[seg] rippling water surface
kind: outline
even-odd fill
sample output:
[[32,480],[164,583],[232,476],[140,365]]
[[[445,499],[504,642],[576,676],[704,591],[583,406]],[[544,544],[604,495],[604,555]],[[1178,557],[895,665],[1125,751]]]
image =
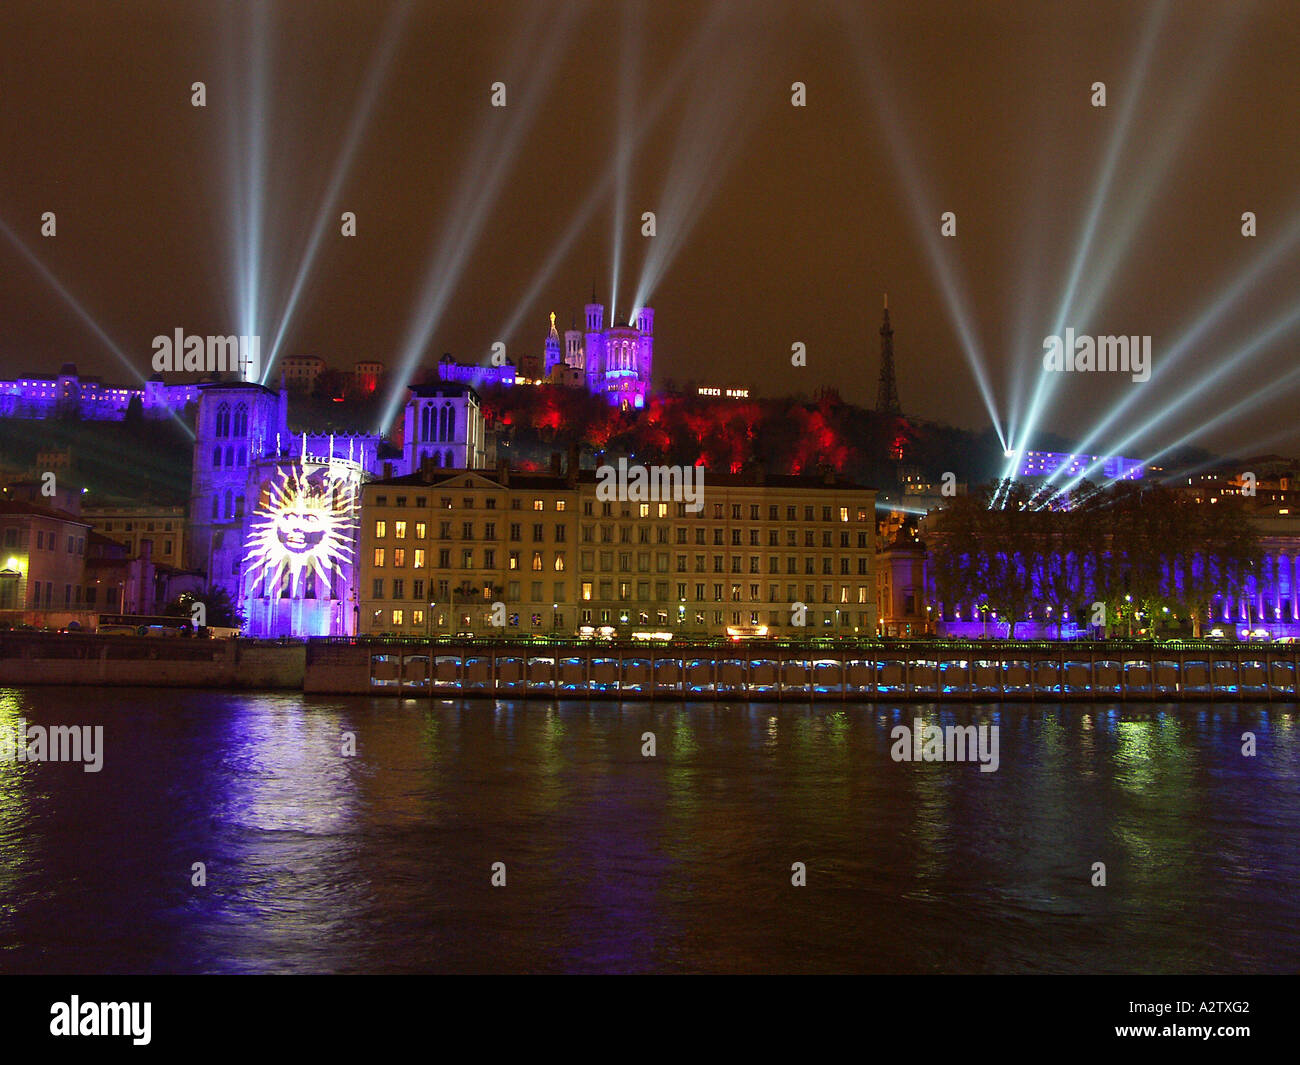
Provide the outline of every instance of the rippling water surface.
[[[832,706],[403,701],[216,692],[51,688],[0,691],[0,725],[103,725],[104,769],[92,774],[75,764],[0,762],[0,972],[698,971],[1215,972],[1294,971],[1300,967],[1300,721],[1295,706]],[[1000,765],[894,762],[890,729],[920,716],[929,724],[993,723],[1000,727]],[[806,864],[807,887],[791,886],[794,862]],[[1092,887],[1092,865],[1105,862],[1107,886]],[[1245,731],[1256,735],[1257,757],[1241,755]],[[191,886],[194,862],[206,865],[206,887]],[[643,733],[654,732],[658,755],[643,757]],[[495,862],[505,863],[506,887],[490,885]],[[356,757],[341,755],[348,734],[355,735]]]

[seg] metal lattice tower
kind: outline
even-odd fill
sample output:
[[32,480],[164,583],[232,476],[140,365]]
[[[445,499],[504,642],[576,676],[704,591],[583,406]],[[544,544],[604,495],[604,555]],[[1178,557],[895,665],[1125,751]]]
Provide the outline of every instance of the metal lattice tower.
[[881,342],[880,371],[876,408],[878,414],[897,416],[902,414],[896,382],[892,343],[893,333],[889,318],[887,293],[884,295],[884,304],[883,323],[880,330]]

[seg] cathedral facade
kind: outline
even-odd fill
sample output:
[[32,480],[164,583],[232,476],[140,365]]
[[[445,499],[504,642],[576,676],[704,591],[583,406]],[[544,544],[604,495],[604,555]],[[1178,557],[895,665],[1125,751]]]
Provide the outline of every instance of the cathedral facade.
[[584,307],[585,330],[572,329],[566,331],[562,343],[555,325],[555,315],[551,314],[551,328],[545,344],[544,371],[547,380],[555,381],[566,375],[583,380],[589,393],[605,397],[611,406],[641,409],[651,392],[654,310],[648,307],[638,310],[633,323],[616,323],[607,328],[604,324],[605,307],[594,300]]
[[[561,336],[555,324],[556,314],[550,314],[550,331],[545,341],[541,365],[541,383],[587,389],[591,394],[604,397],[612,407],[642,409],[652,391],[654,310],[647,307],[639,310],[631,323],[623,322],[605,326],[605,306],[594,300],[584,307],[584,329],[579,329],[576,323]],[[443,357],[438,366],[439,377],[445,382],[484,386],[489,385],[512,386],[522,379],[514,363],[507,360],[502,366],[461,364],[448,355]],[[523,379],[532,381],[531,359],[525,357]]]
[[444,468],[476,468],[484,461],[484,424],[477,394],[466,385],[413,386],[403,419],[404,437],[400,449],[379,435],[289,433],[287,392],[283,383],[278,393],[257,383],[234,381],[199,385],[190,504],[189,566],[207,572],[210,586],[224,590],[245,621],[243,633],[253,637],[353,635],[357,630],[357,589],[361,485],[371,477],[405,475],[427,464]]

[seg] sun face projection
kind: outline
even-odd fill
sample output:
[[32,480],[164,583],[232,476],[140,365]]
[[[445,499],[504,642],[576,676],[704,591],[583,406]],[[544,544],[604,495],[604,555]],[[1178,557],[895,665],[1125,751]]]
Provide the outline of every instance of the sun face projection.
[[252,595],[302,598],[310,581],[314,581],[314,598],[326,598],[331,594],[331,572],[352,562],[355,493],[347,481],[332,476],[326,471],[309,476],[299,467],[277,471],[277,477],[264,491],[246,544]]

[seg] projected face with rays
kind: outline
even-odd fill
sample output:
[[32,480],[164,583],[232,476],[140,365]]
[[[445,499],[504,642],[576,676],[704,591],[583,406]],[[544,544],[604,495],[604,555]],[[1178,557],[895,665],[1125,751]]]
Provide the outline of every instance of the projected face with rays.
[[293,599],[303,596],[310,578],[314,578],[316,598],[330,595],[331,572],[352,562],[351,536],[355,527],[355,492],[347,481],[331,476],[326,469],[308,476],[300,467],[280,471],[264,492],[245,548],[253,594],[276,595],[283,592]]

